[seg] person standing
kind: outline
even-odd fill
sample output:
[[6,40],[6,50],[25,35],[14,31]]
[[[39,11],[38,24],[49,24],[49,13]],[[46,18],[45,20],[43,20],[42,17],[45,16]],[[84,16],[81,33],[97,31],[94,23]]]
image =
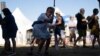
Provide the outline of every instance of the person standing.
[[[59,47],[58,46],[61,39],[61,42],[63,42],[63,46],[61,47],[65,47],[65,34],[64,33],[65,29],[64,20],[62,16],[61,16],[59,12],[57,12],[56,15],[56,19],[55,26],[56,24],[54,31],[55,43],[55,47],[57,51]],[[59,35],[59,37],[56,36]]]
[[94,36],[92,42],[92,46],[94,49],[94,45],[95,43],[97,38],[98,45],[99,44],[100,46],[99,33],[99,21],[98,23],[99,17],[97,16],[99,12],[100,11],[96,8],[94,8],[93,10],[93,14],[94,15],[90,16],[87,17],[89,29],[90,29],[90,37],[93,36]]
[[[4,8],[2,11],[4,15],[4,19],[3,17],[1,24],[2,30],[3,35],[2,35],[4,40],[5,40],[4,48],[4,52],[7,53],[8,52],[12,52],[12,54],[16,54],[16,39],[15,41],[16,35],[18,28],[16,24],[15,19],[11,12],[8,8]],[[13,47],[11,49],[11,44],[10,40],[11,38]]]
[[[75,34],[77,22],[75,18],[71,16],[70,15],[70,20],[68,21],[68,25],[67,26],[69,27],[70,33],[70,42],[74,42],[73,43],[75,42],[76,38],[76,34]],[[73,41],[73,40],[74,40],[74,41]]]
[[81,39],[83,36],[83,47],[86,47],[86,35],[87,25],[87,21],[84,16],[85,11],[84,8],[81,8],[79,13],[76,14],[77,22],[77,28],[79,36],[75,41],[74,46],[76,46],[77,41]]

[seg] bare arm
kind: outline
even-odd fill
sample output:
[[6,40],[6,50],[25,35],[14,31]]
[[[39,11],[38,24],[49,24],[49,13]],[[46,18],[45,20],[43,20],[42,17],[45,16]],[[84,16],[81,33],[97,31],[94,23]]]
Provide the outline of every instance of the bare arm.
[[59,21],[54,25],[58,25],[61,24],[61,17],[57,17],[57,21]]

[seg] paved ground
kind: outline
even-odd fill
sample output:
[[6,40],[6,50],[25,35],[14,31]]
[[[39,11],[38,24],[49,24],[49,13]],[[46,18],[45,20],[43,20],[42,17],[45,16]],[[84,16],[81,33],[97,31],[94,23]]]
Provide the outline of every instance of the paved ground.
[[[85,48],[81,47],[75,47],[77,48],[73,47],[75,48],[71,47],[61,48],[57,51],[57,50],[54,49],[56,48],[50,47],[49,52],[49,56],[100,56],[100,48],[98,47],[93,49],[90,47]],[[16,56],[30,56],[32,55],[27,55],[28,51],[29,51],[29,47],[17,47],[17,52]],[[37,50],[37,47],[35,47],[33,53],[35,54]],[[0,47],[0,52],[1,52],[3,47]],[[1,56],[8,56],[6,55],[0,55]],[[35,56],[37,55],[33,55],[31,56]],[[42,56],[44,56],[43,54]]]
[[[51,47],[49,48],[49,56],[100,56],[100,47],[98,47],[96,46],[96,48],[93,49],[93,48],[90,47],[84,48],[83,47],[73,47],[70,43],[69,44],[67,43],[67,47],[66,48],[59,48],[59,50],[55,50],[55,48],[54,47]],[[36,56],[35,54],[36,54],[36,51],[37,51],[37,47],[34,47],[33,55],[28,55],[28,52],[29,52],[29,46],[26,47],[24,46],[24,47],[22,46],[22,47],[17,47],[17,50],[16,51],[17,51],[15,56]],[[91,41],[87,41],[87,46],[91,46]],[[82,45],[82,41],[79,42],[79,43],[76,44],[80,46]],[[54,40],[51,41],[51,46],[55,44],[53,42]],[[0,47],[0,53],[1,53],[2,50],[3,49],[3,47]],[[2,55],[0,54],[0,56],[8,56],[8,55]],[[45,56],[43,54],[41,56]],[[43,51],[42,52],[43,53]],[[44,49],[43,49],[44,50]]]

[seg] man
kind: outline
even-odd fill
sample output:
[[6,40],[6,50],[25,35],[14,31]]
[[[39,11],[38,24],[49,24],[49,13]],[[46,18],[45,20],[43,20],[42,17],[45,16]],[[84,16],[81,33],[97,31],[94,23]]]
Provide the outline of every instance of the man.
[[[71,16],[69,22],[68,21],[68,25],[70,32],[70,42],[74,42],[75,42],[76,36],[75,32],[76,28],[77,22],[74,18],[74,17]],[[74,41],[73,40],[74,38]]]
[[88,16],[87,18],[88,20],[88,24],[90,31],[91,35],[90,33],[90,37],[93,36],[94,36],[92,42],[92,46],[94,49],[94,45],[96,41],[96,38],[98,43],[100,46],[99,33],[99,21],[98,23],[99,17],[97,16],[99,12],[100,11],[96,8],[94,8],[93,11],[93,15],[92,16]]
[[87,21],[84,16],[85,11],[84,8],[81,8],[79,13],[76,14],[77,22],[77,28],[79,36],[75,41],[74,46],[76,46],[77,41],[81,39],[83,36],[83,47],[86,47],[86,35],[87,25]]

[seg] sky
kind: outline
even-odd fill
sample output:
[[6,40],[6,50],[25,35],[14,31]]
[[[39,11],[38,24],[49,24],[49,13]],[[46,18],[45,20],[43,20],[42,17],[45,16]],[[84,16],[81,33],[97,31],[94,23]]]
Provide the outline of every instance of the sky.
[[[53,1],[55,0],[0,0],[1,1],[5,1],[7,6],[12,12],[17,8],[19,8],[22,12],[29,20],[33,21],[37,19],[40,14],[45,12],[47,7],[52,6],[53,6]],[[65,15],[69,15],[73,16],[77,13],[78,13],[80,8],[84,8],[85,10],[85,17],[89,16],[87,15],[92,15],[92,10],[95,8],[99,8],[98,5],[98,4],[97,0],[56,0],[56,7],[60,9]]]

